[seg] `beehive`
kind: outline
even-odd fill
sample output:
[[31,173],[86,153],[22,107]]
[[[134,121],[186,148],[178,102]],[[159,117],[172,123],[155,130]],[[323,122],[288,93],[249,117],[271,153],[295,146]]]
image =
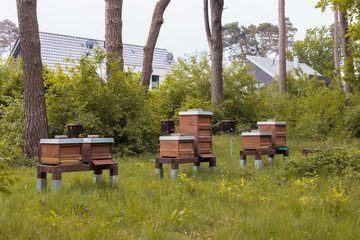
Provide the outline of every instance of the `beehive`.
[[242,133],[242,140],[243,150],[248,149],[266,149],[271,147],[271,139],[272,133],[270,132],[263,132],[257,131],[253,131],[251,132],[246,132]]
[[96,163],[103,164],[101,163],[105,164],[109,161],[104,161],[107,160],[112,160],[112,147],[114,140],[113,138],[83,138],[83,162],[85,163],[89,163],[90,161],[97,160],[103,160],[102,162],[100,161],[96,161]]
[[272,137],[271,142],[273,147],[279,147],[286,146],[286,122],[282,121],[269,120],[265,121],[261,121],[257,122],[258,128],[260,132],[270,132],[272,133]]
[[160,142],[160,157],[165,157],[184,158],[190,158],[194,157],[194,143],[195,137],[193,136],[162,136],[159,138]]
[[45,164],[58,165],[82,164],[82,150],[83,140],[80,138],[75,138],[71,139],[40,139],[41,149],[41,163]]
[[170,120],[166,119],[168,120],[161,120],[161,133],[164,134],[169,134],[174,133],[175,126],[174,124],[174,120]]
[[231,133],[235,132],[235,121],[233,120],[222,120],[222,131],[225,133]]
[[179,112],[179,131],[186,136],[195,136],[194,145],[194,149],[196,158],[198,154],[207,153],[212,153],[212,119],[213,113],[211,112],[199,110],[189,110],[185,112]]

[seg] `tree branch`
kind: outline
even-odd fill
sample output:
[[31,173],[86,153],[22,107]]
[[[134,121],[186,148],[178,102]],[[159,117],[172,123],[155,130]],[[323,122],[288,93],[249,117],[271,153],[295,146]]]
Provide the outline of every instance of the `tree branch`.
[[211,43],[211,33],[209,21],[208,4],[208,0],[204,0],[204,14],[205,28],[207,39],[210,49],[211,49],[212,44]]

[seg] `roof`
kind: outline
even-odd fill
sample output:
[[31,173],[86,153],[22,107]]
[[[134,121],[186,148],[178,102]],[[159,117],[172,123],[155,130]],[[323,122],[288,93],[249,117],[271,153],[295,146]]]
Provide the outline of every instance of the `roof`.
[[[42,62],[47,65],[50,69],[55,69],[58,62],[62,67],[69,66],[73,66],[74,64],[70,62],[64,62],[64,60],[68,58],[76,60],[88,54],[89,50],[86,46],[86,41],[91,40],[94,44],[94,48],[90,51],[90,55],[96,48],[105,49],[105,40],[100,40],[70,36],[51,33],[39,32],[41,47],[41,52]],[[123,44],[123,51],[124,65],[129,66],[142,67],[143,55],[143,46],[128,44]],[[172,54],[165,49],[155,48],[153,60],[153,68],[162,69],[169,69],[175,62]],[[20,53],[20,37],[13,48],[12,55],[14,57],[18,57]]]
[[[254,65],[252,72],[255,72],[255,79],[267,83],[272,81],[275,76],[279,74],[279,60],[277,59],[266,58],[257,56],[251,56],[246,56],[246,60]],[[286,61],[286,71],[294,73],[294,70],[299,67],[301,70],[311,78],[316,75],[319,80],[325,80],[327,84],[330,83],[330,79],[327,78],[318,73],[308,65],[303,63],[297,63]]]

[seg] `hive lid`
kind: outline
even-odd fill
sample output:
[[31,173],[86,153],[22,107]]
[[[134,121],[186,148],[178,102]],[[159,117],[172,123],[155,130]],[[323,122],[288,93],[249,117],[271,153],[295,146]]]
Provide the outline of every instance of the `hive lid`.
[[187,110],[189,111],[184,112],[186,111],[182,112],[179,112],[179,116],[194,115],[203,115],[212,116],[213,114],[214,113],[209,111],[195,110]]
[[242,136],[270,136],[273,134],[270,132],[244,132],[243,131]]
[[285,146],[281,146],[283,147],[276,147],[277,150],[282,151],[290,150],[291,149]]
[[257,125],[286,125],[286,121],[281,121],[269,120],[267,121],[259,121],[258,120]]
[[83,139],[81,138],[72,138],[70,139],[40,139],[40,144],[81,144],[83,143]]
[[86,143],[114,143],[114,139],[112,138],[83,138],[83,142]]
[[195,140],[195,137],[193,136],[160,136],[159,140]]

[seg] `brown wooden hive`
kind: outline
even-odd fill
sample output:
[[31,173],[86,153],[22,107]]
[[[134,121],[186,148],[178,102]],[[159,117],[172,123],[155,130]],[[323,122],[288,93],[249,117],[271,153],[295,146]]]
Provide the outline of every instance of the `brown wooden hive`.
[[179,131],[186,136],[195,136],[194,144],[194,148],[195,156],[196,158],[198,154],[207,153],[212,153],[212,119],[213,113],[211,112],[199,110],[189,110],[186,112],[179,112]]
[[194,143],[195,137],[191,136],[162,136],[159,138],[160,142],[160,157],[165,157],[184,158],[193,158],[194,156]]
[[279,147],[286,146],[286,122],[282,121],[268,120],[261,122],[257,122],[258,128],[260,132],[270,132],[272,133],[272,137],[271,142],[273,147]]

